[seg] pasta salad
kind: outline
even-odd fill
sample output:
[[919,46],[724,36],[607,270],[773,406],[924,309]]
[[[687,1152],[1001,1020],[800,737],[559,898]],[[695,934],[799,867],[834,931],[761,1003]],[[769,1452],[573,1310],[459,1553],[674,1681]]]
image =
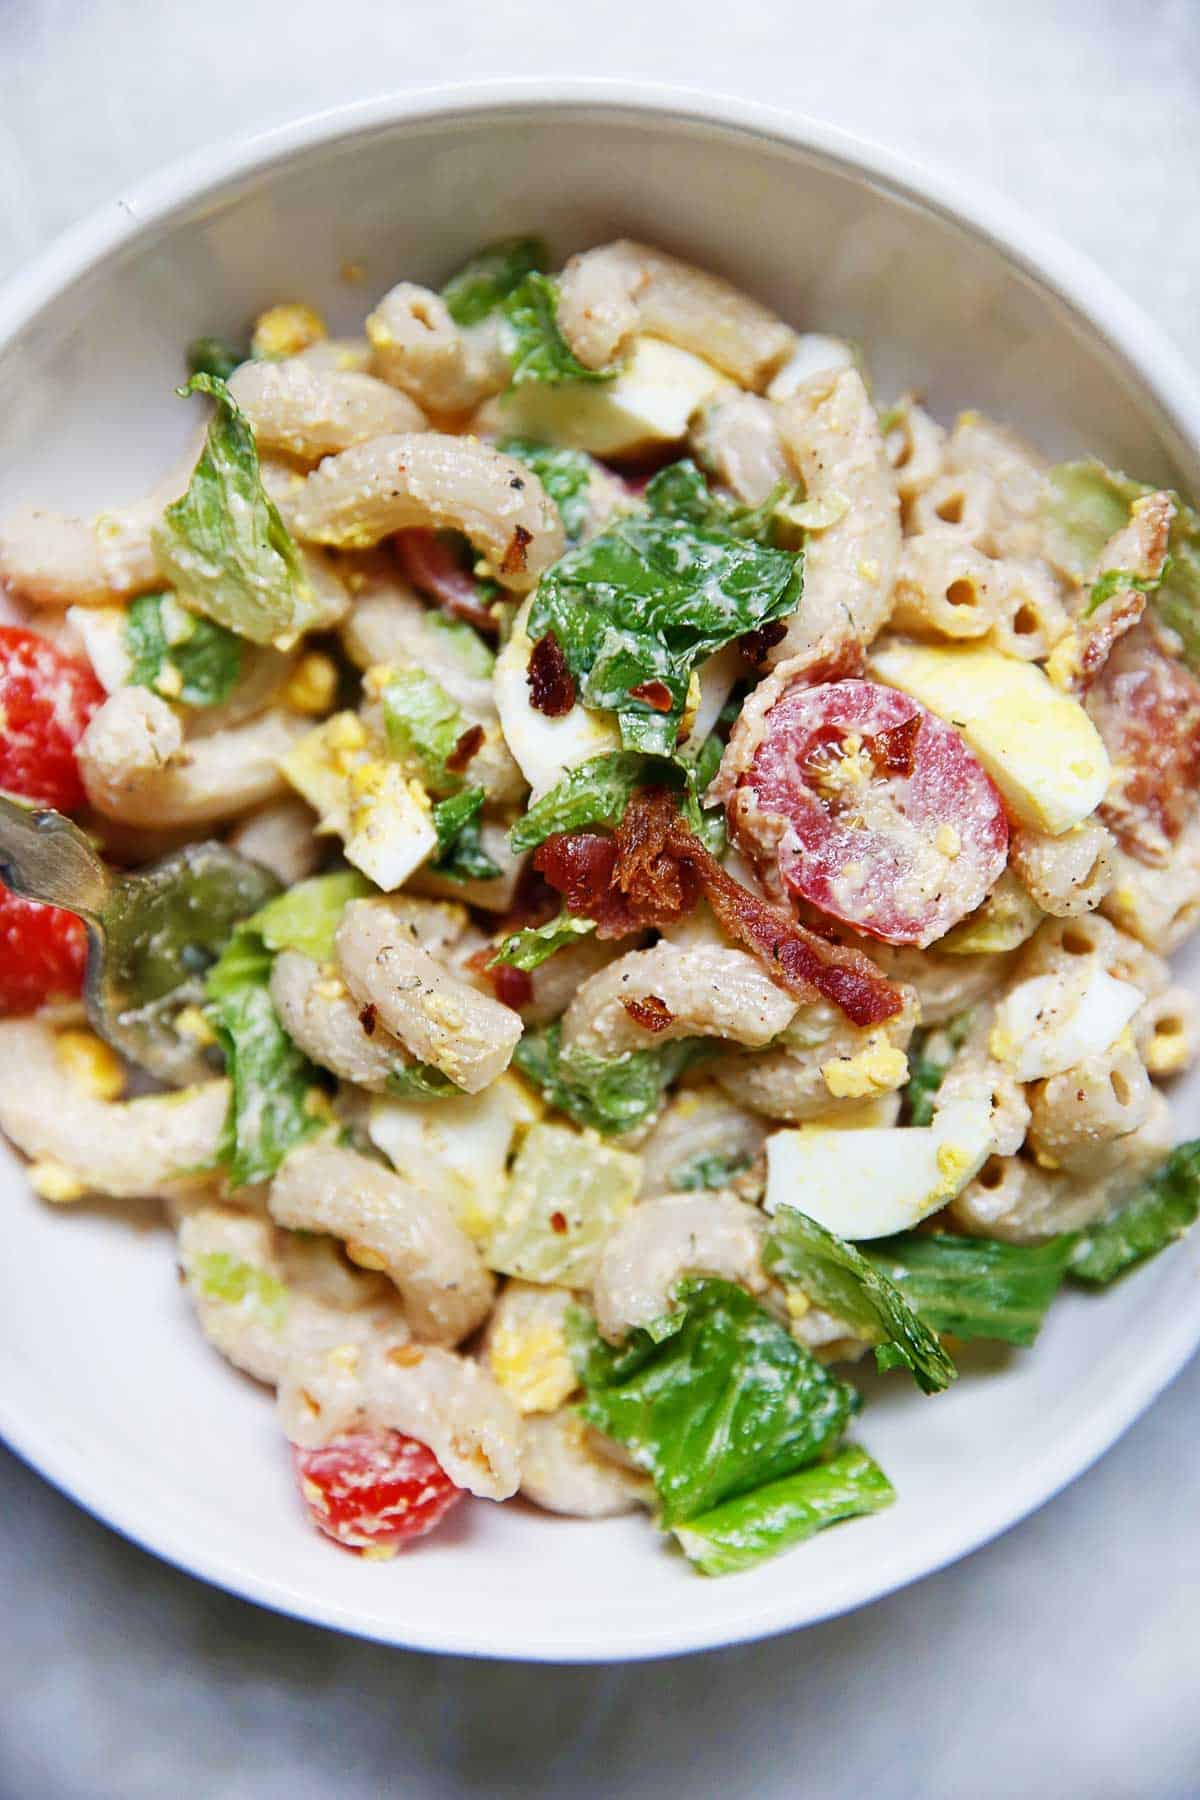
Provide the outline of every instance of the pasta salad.
[[700,1572],[735,1572],[895,1496],[857,1435],[861,1398],[844,1371],[862,1356],[936,1397],[970,1339],[1027,1348],[1063,1283],[1104,1286],[1175,1240],[1200,1208],[1200,1143],[1175,1146],[1163,1086],[1196,1056],[1195,1006],[1164,961],[1200,917],[1200,516],[1181,498],[1087,460],[1052,467],[1004,426],[968,412],[947,428],[909,394],[883,405],[850,343],[797,330],[719,278],[628,240],[575,254],[556,275],[537,238],[486,247],[438,291],[402,281],[342,340],[304,303],[273,305],[245,343],[195,342],[181,398],[208,418],[187,461],[144,500],[86,521],[27,506],[0,523],[0,1124],[45,1204],[103,1196],[162,1201],[194,1319],[220,1355],[269,1390],[311,1522],[348,1549],[379,1560],[435,1528],[465,1494],[594,1519],[643,1508]]

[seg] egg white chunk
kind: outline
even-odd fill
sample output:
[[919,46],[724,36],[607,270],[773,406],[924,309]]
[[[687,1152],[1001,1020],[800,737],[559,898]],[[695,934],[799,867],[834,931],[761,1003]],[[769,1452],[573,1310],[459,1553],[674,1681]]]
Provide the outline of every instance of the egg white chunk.
[[678,442],[685,436],[691,416],[717,392],[734,384],[699,356],[657,339],[639,336],[623,369],[611,381],[554,385],[532,382],[515,387],[500,403],[499,412],[503,428],[602,456],[618,456]]
[[451,1206],[459,1223],[476,1241],[488,1237],[507,1182],[507,1161],[517,1130],[535,1121],[539,1110],[517,1078],[507,1074],[476,1095],[429,1101],[373,1098],[367,1116],[367,1134],[401,1176],[421,1191],[435,1194]]
[[1081,967],[1034,977],[1014,988],[999,1005],[989,1042],[989,1051],[1021,1081],[1041,1080],[1070,1068],[1086,1058],[1103,1052],[1121,1035],[1146,998],[1134,985],[1115,978],[1090,960]]
[[956,1197],[979,1170],[992,1148],[991,1110],[987,1102],[955,1101],[939,1109],[929,1127],[871,1127],[847,1131],[818,1122],[778,1131],[766,1137],[768,1174],[764,1208],[771,1214],[781,1205],[797,1208],[839,1236],[853,1240],[881,1237],[908,1230]]
[[620,749],[620,732],[613,716],[591,710],[578,703],[563,717],[549,718],[531,705],[527,672],[532,646],[526,627],[533,598],[529,599],[516,616],[511,636],[497,658],[493,678],[493,691],[504,737],[514,758],[533,791],[531,798],[535,801],[561,780],[567,771],[595,755]]

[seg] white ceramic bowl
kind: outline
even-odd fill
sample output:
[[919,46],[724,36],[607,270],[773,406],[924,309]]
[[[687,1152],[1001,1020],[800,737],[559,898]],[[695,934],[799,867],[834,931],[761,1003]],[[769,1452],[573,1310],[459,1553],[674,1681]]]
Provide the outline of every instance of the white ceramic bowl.
[[[663,244],[734,278],[797,324],[862,340],[882,393],[918,386],[941,415],[972,404],[1012,421],[1054,454],[1090,448],[1138,473],[1200,490],[1200,391],[1156,330],[1095,271],[993,200],[961,195],[889,154],[816,125],[694,95],[570,82],[553,91],[505,85],[369,102],[188,162],[102,212],[0,296],[0,510],[25,497],[86,510],[139,495],[184,445],[193,411],[172,397],[185,342],[202,331],[234,330],[277,297],[310,298],[344,331],[358,325],[368,300],[401,276],[438,281],[476,244],[516,230],[543,229],[561,253],[623,232]],[[381,1567],[337,1553],[302,1520],[268,1395],[227,1368],[200,1338],[174,1274],[171,1240],[146,1207],[52,1209],[33,1200],[11,1158],[2,1165],[6,1249],[0,1263],[0,1432],[29,1462],[107,1522],[187,1570],[278,1609],[396,1645],[550,1661],[634,1658],[728,1644],[816,1620],[865,1602],[972,1549],[1044,1501],[1106,1448],[1177,1371],[1200,1338],[1200,1241],[1188,1242],[1101,1298],[1065,1295],[1033,1352],[975,1356],[951,1393],[930,1402],[899,1378],[872,1380],[860,1434],[893,1478],[901,1499],[888,1513],[824,1535],[758,1572],[707,1582],[662,1548],[643,1516],[595,1524],[558,1520],[518,1505],[469,1504],[418,1552]],[[1196,1093],[1178,1098],[1179,1135],[1196,1122]],[[364,265],[365,286],[338,279],[345,262]]]

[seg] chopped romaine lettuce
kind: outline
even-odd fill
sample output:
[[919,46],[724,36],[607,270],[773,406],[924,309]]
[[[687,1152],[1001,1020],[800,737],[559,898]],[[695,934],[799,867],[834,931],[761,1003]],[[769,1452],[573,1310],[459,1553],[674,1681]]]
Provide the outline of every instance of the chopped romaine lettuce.
[[531,382],[552,384],[605,382],[613,378],[618,371],[616,367],[597,370],[589,368],[576,358],[562,336],[557,323],[558,285],[549,275],[531,271],[503,302],[504,316],[511,334],[510,362],[512,387]]
[[561,1021],[557,1021],[541,1032],[526,1032],[515,1049],[513,1064],[537,1086],[549,1103],[580,1123],[608,1135],[619,1135],[653,1120],[667,1087],[705,1048],[689,1040],[677,1040],[657,1048],[630,1052],[611,1062],[561,1050]]
[[451,794],[461,788],[461,778],[447,770],[446,763],[464,730],[465,722],[458,706],[435,679],[416,667],[396,667],[382,690],[381,699],[390,753],[417,774],[431,793]]
[[393,1070],[386,1079],[387,1090],[392,1096],[403,1099],[463,1099],[463,1091],[446,1075],[431,1065],[415,1063]]
[[536,474],[560,513],[568,546],[578,542],[587,524],[589,512],[589,493],[594,462],[586,453],[519,438],[507,438],[497,445],[501,451],[523,462]]
[[604,1240],[632,1207],[640,1181],[641,1159],[591,1139],[564,1125],[538,1123],[529,1129],[513,1166],[484,1260],[492,1270],[529,1281],[572,1287],[589,1287]]
[[424,614],[423,623],[425,627],[439,633],[451,643],[464,668],[468,673],[483,678],[489,678],[494,670],[495,655],[475,629],[465,621],[453,618],[444,613],[432,611]]
[[496,310],[530,273],[544,269],[549,261],[549,249],[539,237],[530,236],[505,239],[484,248],[469,260],[442,288],[442,298],[456,324],[464,327],[478,324]]
[[[1049,472],[1042,507],[1042,518],[1052,558],[1082,581],[1087,579],[1108,540],[1128,522],[1131,503],[1154,489],[1104,465],[1095,458],[1059,465]],[[1175,493],[1177,511],[1169,536],[1169,561],[1150,601],[1162,621],[1180,635],[1185,662],[1200,670],[1200,513]]]
[[795,493],[781,482],[758,507],[749,507],[728,499],[710,489],[703,473],[691,459],[685,459],[661,469],[646,486],[644,499],[651,512],[685,521],[699,528],[713,529],[768,545],[775,544],[778,530],[777,509]]
[[618,713],[624,747],[664,756],[674,750],[692,671],[697,663],[736,637],[796,610],[802,591],[803,558],[719,530],[691,525],[668,515],[625,515],[588,543],[568,552],[541,578],[526,628],[533,642],[553,629],[585,705]]
[[439,847],[438,857],[430,866],[439,873],[458,880],[488,880],[499,876],[502,872],[482,847],[479,818],[485,796],[482,788],[468,788],[440,802],[433,808],[433,820]]
[[932,1122],[937,1093],[957,1051],[965,1041],[971,1026],[972,1012],[966,1011],[943,1025],[915,1034],[908,1052],[909,1079],[903,1090],[906,1123],[915,1126],[927,1126]]
[[751,1166],[753,1158],[749,1152],[740,1152],[725,1156],[715,1153],[702,1154],[675,1169],[672,1175],[672,1184],[675,1189],[683,1191],[720,1189],[726,1187],[733,1179]]
[[595,921],[584,917],[576,917],[564,911],[542,926],[524,928],[506,938],[491,958],[492,963],[509,966],[531,973],[559,950],[595,930]]
[[196,1258],[193,1274],[198,1288],[205,1297],[249,1311],[270,1330],[280,1332],[286,1321],[289,1297],[287,1287],[267,1271],[224,1252],[210,1252]]
[[216,410],[186,494],[167,508],[153,534],[156,557],[164,575],[189,606],[239,635],[260,644],[290,645],[304,630],[323,621],[324,611],[308,580],[300,554],[262,483],[253,430],[221,379],[198,373],[180,393],[205,393],[216,401]]
[[344,870],[303,880],[260,910],[248,923],[262,938],[267,949],[273,952],[289,949],[299,951],[319,962],[331,959],[334,954],[334,940],[343,910],[350,901],[368,897],[376,891],[365,877],[353,870]]
[[572,1350],[586,1397],[581,1410],[590,1423],[625,1446],[654,1480],[664,1525],[685,1523],[726,1501],[791,1475],[833,1448],[859,1403],[856,1392],[828,1371],[770,1314],[737,1285],[708,1278],[682,1280],[675,1289],[676,1310],[652,1331],[634,1331],[625,1347],[616,1349],[603,1342],[589,1316],[576,1310],[568,1319]]
[[765,1560],[840,1521],[877,1512],[894,1502],[895,1490],[875,1461],[858,1446],[846,1445],[828,1459],[726,1501],[716,1507],[672,1529],[689,1560],[704,1574],[717,1576],[740,1571]]
[[931,1329],[920,1319],[898,1289],[859,1250],[793,1207],[779,1206],[763,1254],[764,1268],[790,1285],[798,1285],[810,1301],[849,1326],[850,1332],[873,1344],[880,1371],[905,1366],[923,1392],[930,1394],[946,1389],[958,1372]]
[[1157,578],[1142,578],[1125,569],[1109,569],[1104,571],[1090,587],[1087,605],[1084,610],[1084,617],[1088,617],[1115,594],[1132,590],[1148,595],[1154,593],[1170,570],[1170,559],[1168,558],[1163,571]]
[[1033,1343],[1066,1271],[1074,1239],[1064,1235],[1039,1245],[1016,1245],[994,1240],[946,1234],[910,1233],[871,1242],[863,1253],[900,1291],[930,1329],[964,1339],[992,1339],[1023,1347]]
[[508,842],[516,854],[532,849],[554,834],[578,831],[597,826],[615,828],[620,823],[633,792],[645,781],[645,761],[638,753],[626,751],[598,754],[570,770],[556,786],[533,803],[512,828]]
[[189,343],[186,353],[186,359],[189,376],[204,374],[226,382],[237,368],[250,357],[250,350],[241,350],[226,340],[215,335],[197,337]]
[[1200,1139],[1178,1145],[1113,1216],[1081,1231],[1071,1255],[1070,1276],[1089,1285],[1106,1285],[1129,1269],[1150,1258],[1186,1232],[1200,1214]]
[[226,699],[239,677],[242,661],[242,641],[225,627],[185,609],[169,595],[157,593],[138,596],[129,607],[125,629],[125,643],[129,658],[131,681],[191,707],[203,708],[217,704]]

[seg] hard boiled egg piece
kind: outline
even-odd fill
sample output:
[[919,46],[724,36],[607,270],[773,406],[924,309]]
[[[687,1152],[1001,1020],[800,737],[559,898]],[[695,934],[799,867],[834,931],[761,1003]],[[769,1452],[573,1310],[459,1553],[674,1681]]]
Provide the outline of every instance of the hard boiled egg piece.
[[516,1132],[539,1117],[538,1104],[517,1078],[506,1073],[480,1094],[431,1101],[372,1099],[367,1117],[367,1134],[400,1175],[420,1190],[447,1202],[465,1231],[477,1241],[488,1239],[506,1184],[507,1161]]
[[1118,980],[1090,959],[1080,967],[1034,977],[1016,986],[998,1006],[989,1042],[989,1051],[1022,1082],[1044,1079],[1072,1067],[1089,1056],[1100,1054],[1117,1040],[1146,998],[1134,985]]
[[979,1170],[992,1149],[991,1111],[987,1102],[959,1101],[944,1105],[927,1128],[878,1127],[846,1131],[816,1123],[773,1132],[766,1140],[768,1175],[764,1207],[771,1214],[779,1205],[796,1207],[837,1235],[851,1240],[874,1238],[906,1231],[956,1197]]
[[1111,775],[1109,759],[1097,730],[1076,700],[1055,688],[1038,666],[979,645],[930,646],[894,639],[871,652],[871,666],[878,679],[909,694],[959,730],[1001,792],[1014,818],[1052,835],[1061,835],[1090,815],[1103,798]]
[[551,718],[532,707],[527,673],[532,647],[526,628],[533,598],[529,599],[516,616],[509,640],[497,658],[493,678],[493,691],[503,733],[509,749],[533,791],[532,800],[536,800],[561,780],[567,771],[594,756],[620,749],[620,732],[613,716],[590,710],[577,702],[565,716]]
[[530,382],[512,389],[498,404],[502,428],[601,456],[617,456],[681,441],[693,414],[716,393],[734,385],[701,357],[657,339],[639,336],[624,367],[611,381],[554,385]]

